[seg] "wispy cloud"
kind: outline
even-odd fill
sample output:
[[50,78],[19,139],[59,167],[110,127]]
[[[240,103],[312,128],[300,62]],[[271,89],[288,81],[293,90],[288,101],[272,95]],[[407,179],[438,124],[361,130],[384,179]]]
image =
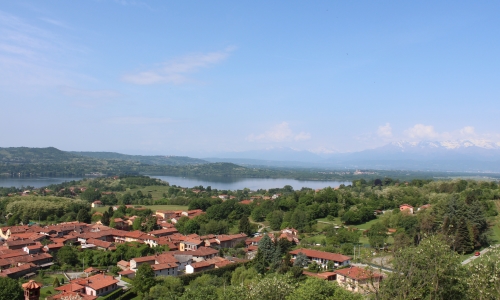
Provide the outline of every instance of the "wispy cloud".
[[294,133],[287,122],[283,122],[274,126],[269,130],[261,134],[250,134],[247,138],[248,141],[255,142],[281,142],[298,141],[302,141],[310,139],[311,137],[310,133],[302,132]]
[[417,124],[412,127],[404,131],[403,137],[399,136],[399,138],[408,139],[415,141],[429,140],[440,141],[467,140],[496,142],[500,141],[500,133],[478,133],[473,126],[465,126],[459,129],[450,131],[438,131],[431,125]]
[[189,55],[175,59],[171,61],[164,63],[162,67],[154,69],[124,75],[121,80],[140,85],[161,84],[182,84],[190,81],[189,75],[200,71],[201,69],[210,67],[225,60],[235,48],[233,47],[229,47],[222,51],[200,54]]
[[[63,38],[49,30],[33,25],[31,21],[19,17],[0,10],[0,84],[12,88],[19,89],[20,86],[33,85],[61,85],[68,84],[71,76],[66,70],[67,66],[64,65],[64,58],[75,51],[85,47],[74,47],[67,44]],[[45,22],[57,23],[62,26],[63,24],[51,19],[44,19]]]
[[438,138],[439,134],[435,131],[433,126],[431,125],[417,124],[412,127],[406,130],[405,133],[407,136],[413,139],[431,139]]
[[150,117],[136,116],[129,116],[125,117],[119,117],[113,118],[108,120],[108,122],[112,124],[123,125],[140,125],[161,124],[174,123],[175,121],[169,118]]
[[378,127],[377,133],[380,137],[389,138],[393,136],[392,129],[392,128],[389,122],[384,125],[382,125]]

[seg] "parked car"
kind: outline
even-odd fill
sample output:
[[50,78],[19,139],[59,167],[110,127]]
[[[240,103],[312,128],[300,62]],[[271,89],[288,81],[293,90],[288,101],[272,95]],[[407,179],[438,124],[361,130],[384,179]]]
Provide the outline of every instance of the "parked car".
[[476,253],[473,255],[478,256],[480,255],[480,252],[474,252]]

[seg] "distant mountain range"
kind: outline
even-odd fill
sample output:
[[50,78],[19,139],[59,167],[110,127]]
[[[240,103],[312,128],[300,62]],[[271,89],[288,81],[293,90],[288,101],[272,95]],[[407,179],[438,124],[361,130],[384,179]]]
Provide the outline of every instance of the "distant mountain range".
[[[128,173],[171,174],[226,174],[230,168],[230,174],[245,174],[253,177],[255,171],[249,172],[253,168],[258,168],[258,176],[278,176],[268,168],[290,169],[297,168],[310,169],[314,174],[313,169],[329,170],[356,169],[461,172],[473,172],[496,173],[500,172],[500,144],[481,140],[460,140],[458,141],[433,141],[411,142],[405,141],[393,142],[378,148],[348,153],[317,154],[307,151],[301,151],[283,147],[252,151],[219,153],[208,158],[194,158],[183,156],[152,156],[130,155],[111,152],[65,152],[52,147],[46,148],[29,148],[25,147],[9,148],[0,148],[0,173],[31,173],[55,176],[54,174],[85,174],[89,172],[101,172],[105,174]],[[237,165],[251,168],[245,171]],[[229,163],[234,165],[214,164],[215,163]]]
[[337,153],[320,155],[307,151],[298,151],[288,148],[274,148],[267,150],[226,153],[219,154],[217,158],[212,157],[203,159],[211,162],[222,161],[245,165],[257,165],[273,167],[311,167],[334,168],[338,169],[345,168],[396,169],[444,171],[463,171],[500,172],[500,143],[496,143],[482,140],[459,140],[457,141],[429,141],[413,142],[405,141],[393,142],[378,148],[348,153]]

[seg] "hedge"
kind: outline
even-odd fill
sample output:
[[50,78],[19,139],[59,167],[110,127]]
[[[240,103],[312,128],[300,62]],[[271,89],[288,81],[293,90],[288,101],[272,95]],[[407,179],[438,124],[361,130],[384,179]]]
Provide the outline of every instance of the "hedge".
[[135,293],[131,290],[128,291],[122,295],[115,299],[118,300],[130,300],[136,297],[138,295]]
[[123,288],[121,288],[117,290],[112,292],[112,293],[106,295],[102,297],[99,298],[102,300],[111,300],[118,299],[116,298],[124,293],[124,292]]

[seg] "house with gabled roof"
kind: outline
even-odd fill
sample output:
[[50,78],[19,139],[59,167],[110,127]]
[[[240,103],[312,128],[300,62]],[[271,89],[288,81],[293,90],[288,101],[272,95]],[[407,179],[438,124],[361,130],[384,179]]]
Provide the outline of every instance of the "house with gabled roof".
[[363,294],[372,292],[377,289],[378,289],[379,285],[383,278],[382,274],[375,272],[369,269],[362,268],[354,266],[350,267],[333,271],[338,275],[336,279],[338,284],[345,289],[354,292],[363,293]]
[[186,274],[191,274],[197,272],[199,272],[212,269],[215,268],[215,262],[201,261],[200,262],[196,262],[186,266]]
[[298,249],[288,252],[292,255],[292,259],[296,259],[297,255],[301,253],[307,256],[310,261],[313,261],[324,268],[326,268],[329,262],[333,262],[334,266],[337,267],[348,266],[352,258],[351,257],[336,253],[333,253],[316,250],[311,249],[307,249],[301,248],[303,249]]
[[74,287],[84,287],[77,291],[83,291],[86,295],[97,296],[103,296],[110,293],[119,288],[117,284],[118,280],[115,279],[111,276],[103,274],[99,274],[85,278],[81,278],[73,280],[69,283],[58,288],[65,288],[65,286],[69,286],[70,289]]

